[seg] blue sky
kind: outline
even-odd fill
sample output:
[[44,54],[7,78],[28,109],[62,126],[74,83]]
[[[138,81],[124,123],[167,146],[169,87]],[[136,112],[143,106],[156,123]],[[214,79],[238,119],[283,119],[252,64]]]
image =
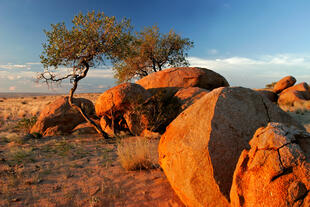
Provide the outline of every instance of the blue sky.
[[[173,29],[183,36],[191,39],[194,43],[195,47],[189,51],[189,60],[192,66],[197,66],[209,68],[223,75],[234,86],[240,86],[262,88],[268,83],[275,81],[286,75],[294,75],[298,82],[310,80],[310,1],[304,0],[293,1],[289,0],[195,0],[190,1],[178,0],[159,0],[155,1],[137,0],[42,0],[0,0],[0,92],[48,92],[47,86],[37,84],[32,81],[36,73],[43,70],[39,59],[42,49],[42,44],[45,40],[43,29],[49,29],[51,24],[61,22],[70,23],[73,17],[80,12],[94,11],[104,11],[107,16],[115,16],[119,19],[125,17],[130,18],[133,25],[137,31],[145,26],[158,25],[162,33]],[[111,69],[104,67],[105,69],[96,68],[90,72],[88,77],[81,82],[79,91],[101,91],[114,85],[113,75]],[[70,86],[68,82],[64,82],[61,88],[53,88],[58,92],[66,92]]]

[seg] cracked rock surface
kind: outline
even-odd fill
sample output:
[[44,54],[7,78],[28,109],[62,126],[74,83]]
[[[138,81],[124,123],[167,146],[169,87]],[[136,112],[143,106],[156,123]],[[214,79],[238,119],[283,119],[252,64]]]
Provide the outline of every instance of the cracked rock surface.
[[[245,149],[250,149],[249,142],[258,128],[265,126],[271,121],[276,122],[282,122],[288,125],[294,125],[298,128],[303,128],[298,122],[280,109],[274,104],[257,92],[250,89],[239,87],[222,87],[214,90],[205,95],[185,110],[167,127],[166,132],[162,135],[159,146],[159,161],[171,185],[183,202],[188,206],[229,206],[230,198],[230,191],[233,178],[233,174],[241,152]],[[262,154],[260,156],[264,157],[266,155]],[[276,152],[273,156],[277,156]]]
[[249,143],[252,149],[248,150],[243,150],[236,167],[233,178],[233,182],[230,194],[231,202],[231,206],[237,207],[272,206],[279,206],[283,207],[294,206],[310,206],[310,194],[308,194],[310,187],[310,169],[309,165],[310,151],[310,134],[302,130],[285,126],[284,124],[271,122],[267,126],[258,129]]

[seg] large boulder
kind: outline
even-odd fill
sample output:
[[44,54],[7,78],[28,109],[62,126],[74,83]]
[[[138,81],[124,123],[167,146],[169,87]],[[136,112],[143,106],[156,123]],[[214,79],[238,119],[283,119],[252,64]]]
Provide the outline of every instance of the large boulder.
[[288,105],[292,106],[296,105],[297,102],[302,102],[310,100],[310,88],[309,86],[305,81],[294,86],[288,88],[282,91],[279,96],[278,100],[278,104],[283,105]]
[[267,98],[272,102],[277,103],[278,97],[278,95],[274,92],[269,90],[263,89],[257,89],[255,90],[259,92],[259,93]]
[[255,207],[278,206],[284,207],[299,206],[310,206],[310,194],[308,194],[310,187],[310,165],[309,161],[310,155],[310,135],[304,131],[293,129],[279,123],[269,123],[267,127],[258,129],[250,142],[251,149],[243,151],[239,159],[236,169],[234,173],[233,182],[230,195],[231,197],[231,205],[234,207]]
[[293,91],[293,90],[306,92],[310,92],[310,88],[308,84],[306,82],[302,82],[298,84],[297,84],[282,91],[281,94],[283,94],[289,91]]
[[156,92],[161,89],[165,88],[167,91],[169,88],[171,94],[175,93],[178,89],[182,88],[191,87],[198,87],[209,90],[212,90],[219,87],[226,87],[230,85],[225,78],[219,74],[211,70],[202,68],[194,67],[179,67],[177,68],[172,68],[163,70],[149,75],[137,81],[136,83],[142,86],[146,89],[149,89],[152,93]]
[[279,93],[286,89],[287,88],[291,87],[292,86],[296,83],[296,79],[292,76],[287,76],[285,77],[280,80],[274,85],[273,90],[275,93]]
[[132,110],[128,110],[123,116],[126,121],[128,127],[132,134],[136,135],[140,135],[144,130],[149,130],[155,132],[163,133],[168,125],[174,120],[181,111],[181,104],[178,98],[173,96],[169,96],[163,91],[159,91],[142,104]]
[[135,110],[128,110],[123,116],[127,124],[128,128],[133,135],[142,135],[142,132],[147,131],[154,131],[158,132],[163,133],[170,122],[176,118],[179,113],[198,100],[204,95],[208,93],[207,90],[196,87],[180,88],[173,97],[169,97],[164,94],[158,93],[152,96],[150,99]]
[[107,116],[111,116],[111,113],[117,112],[122,113],[126,112],[126,111],[131,109],[137,105],[142,103],[151,96],[149,92],[139,85],[138,84],[130,83],[123,83],[108,90],[101,94],[97,100],[95,106],[96,113],[98,117]]
[[150,114],[146,113],[148,112],[146,110],[143,114],[139,111],[129,111],[124,114],[124,118],[127,124],[129,131],[134,135],[141,135],[143,131],[148,129],[149,127]]
[[[87,122],[83,122],[85,123],[82,123],[76,126],[72,131],[72,133],[77,135],[86,134],[96,134],[98,133],[94,127],[89,123]],[[98,127],[100,124],[100,120],[94,119],[93,120],[96,124]]]
[[102,116],[100,119],[100,125],[102,130],[107,133],[110,137],[114,137],[120,135],[122,132],[125,133],[129,132],[128,126],[123,117],[116,117],[116,119],[110,119],[110,118],[106,116]]
[[178,101],[180,104],[181,109],[182,111],[194,103],[202,97],[209,92],[208,90],[196,87],[189,87],[187,88],[182,88],[177,91],[174,96]]
[[[61,97],[56,100],[45,107],[40,114],[36,123],[32,128],[30,132],[31,133],[37,132],[45,136],[50,136],[60,134],[64,134],[71,133],[72,129],[73,129],[79,124],[86,121],[85,120],[78,110],[71,107],[68,102],[68,97]],[[90,116],[94,114],[94,107],[93,103],[89,100],[82,98],[73,98],[73,102],[81,107]]]
[[249,142],[257,128],[264,126],[271,121],[282,122],[303,129],[303,127],[285,112],[257,92],[250,89],[239,87],[234,88],[224,87],[213,90],[205,95],[184,111],[168,126],[166,132],[162,135],[158,149],[159,153],[159,162],[165,173],[172,187],[176,192],[182,201],[188,206],[229,206],[229,196],[234,170],[242,150],[249,149]]
[[115,135],[115,133],[114,126],[112,126],[112,120],[111,120],[107,117],[106,116],[102,116],[100,119],[100,123],[101,129],[111,137],[114,137]]

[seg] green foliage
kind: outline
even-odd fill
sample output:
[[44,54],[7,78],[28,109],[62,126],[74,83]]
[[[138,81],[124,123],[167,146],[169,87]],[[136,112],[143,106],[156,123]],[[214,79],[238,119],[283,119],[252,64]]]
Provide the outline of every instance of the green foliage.
[[[45,31],[47,42],[43,44],[43,51],[41,57],[41,63],[43,64],[46,71],[38,76],[39,79],[47,79],[52,81],[56,81],[71,77],[73,78],[83,73],[86,66],[92,67],[104,62],[104,58],[110,58],[124,49],[125,42],[131,37],[130,32],[130,23],[127,19],[117,22],[115,16],[109,17],[102,12],[96,13],[93,11],[83,15],[81,12],[79,15],[75,16],[72,22],[73,26],[72,28],[68,29],[65,23],[51,24],[51,31]],[[59,66],[63,66],[73,68],[70,72],[62,75],[55,73],[55,71]],[[43,78],[42,75],[46,75]]]
[[17,129],[24,131],[25,133],[29,133],[31,129],[36,122],[38,117],[34,116],[30,118],[24,118],[18,121],[15,127]]
[[[163,133],[170,122],[175,119],[176,116],[180,113],[181,109],[181,107],[179,101],[174,97],[170,95],[169,94],[165,89],[157,91],[150,99],[149,98],[146,102],[135,107],[134,112],[138,114],[144,114],[148,119],[149,123],[149,130],[161,133]],[[139,115],[137,116],[140,117]]]
[[160,71],[163,67],[170,66],[176,67],[181,66],[187,66],[188,64],[186,59],[187,55],[186,51],[193,47],[193,43],[187,38],[183,38],[172,30],[166,34],[161,34],[157,25],[152,27],[145,27],[143,31],[135,33],[137,34],[128,39],[128,40],[127,50],[124,50],[120,55],[113,59],[114,60],[113,64],[114,66],[113,68],[115,72],[115,78],[117,78],[119,82],[123,82],[128,81],[133,78],[140,78],[147,75],[152,72]]
[[152,104],[148,104],[144,110],[148,110],[151,115],[152,119],[150,119],[151,126],[153,127],[152,131],[156,131],[162,133],[164,132],[167,126],[171,121],[175,119],[175,117],[179,114],[181,109],[180,104],[177,99],[178,98],[167,96],[166,91],[159,91],[161,92],[155,94],[152,98],[151,103],[152,101]]

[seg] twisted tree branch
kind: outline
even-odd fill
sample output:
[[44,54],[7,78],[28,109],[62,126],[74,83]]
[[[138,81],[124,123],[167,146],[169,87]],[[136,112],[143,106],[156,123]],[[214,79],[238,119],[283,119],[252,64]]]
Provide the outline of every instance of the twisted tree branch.
[[108,134],[103,131],[92,119],[90,119],[80,106],[79,106],[74,103],[73,102],[73,98],[75,90],[77,89],[78,83],[81,79],[85,78],[88,72],[89,68],[88,62],[84,61],[81,63],[86,67],[83,72],[82,75],[78,75],[74,77],[73,82],[73,86],[70,90],[70,93],[68,101],[71,107],[76,108],[81,114],[88,123],[93,126],[96,131],[105,138],[109,138]]

